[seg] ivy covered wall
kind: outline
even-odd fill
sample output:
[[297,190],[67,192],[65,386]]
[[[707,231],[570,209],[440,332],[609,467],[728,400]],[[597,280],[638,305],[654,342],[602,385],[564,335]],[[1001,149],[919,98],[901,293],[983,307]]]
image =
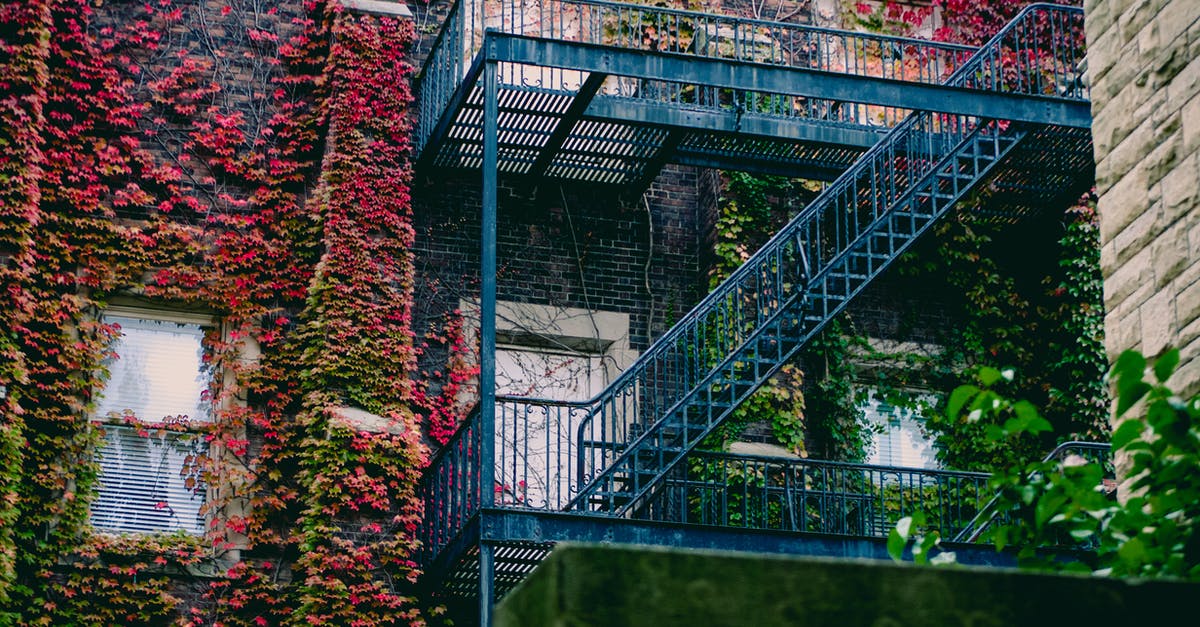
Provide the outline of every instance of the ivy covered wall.
[[[417,355],[411,328],[412,242],[408,160],[411,69],[404,56],[413,33],[409,22],[347,14],[337,2],[254,2],[29,0],[0,7],[0,275],[5,295],[0,376],[0,624],[90,625],[113,624],[423,624],[434,615],[413,598],[417,479],[426,454],[414,415],[439,409],[442,396],[426,395],[412,376]],[[117,330],[98,318],[109,303],[123,298],[159,308],[206,312],[220,322],[205,338],[216,420],[185,429],[207,442],[207,454],[191,461],[191,474],[208,486],[206,535],[116,536],[95,532],[87,522],[97,486],[96,445],[104,426],[90,420],[95,391],[103,386],[108,347]],[[165,422],[127,417],[144,434],[184,429],[185,419]],[[388,428],[366,430],[347,419],[347,406],[383,418]]]
[[[439,621],[439,611],[415,597],[416,482],[427,455],[420,433],[441,442],[459,420],[458,392],[472,377],[462,322],[450,317],[430,341],[444,343],[450,369],[420,372],[422,322],[414,322],[416,231],[407,161],[411,68],[405,54],[415,35],[410,22],[347,14],[338,3],[304,0],[264,4],[250,0],[29,0],[0,6],[0,278],[6,298],[0,324],[0,624],[422,624]],[[103,427],[90,420],[114,328],[98,318],[110,303],[133,300],[158,307],[209,313],[220,322],[205,339],[216,421],[187,429],[209,445],[188,471],[208,485],[208,534],[125,537],[96,533],[87,522],[99,471],[94,455]],[[948,381],[979,361],[1046,368],[1056,379],[1028,373],[1028,386],[1059,380],[1041,393],[1062,400],[1064,417],[1084,406],[1098,412],[1095,390],[1069,387],[1070,382],[1097,381],[1091,344],[1098,334],[1093,251],[1094,213],[1084,204],[1043,224],[1064,226],[1044,237],[1062,248],[1044,275],[1010,278],[995,235],[963,214],[912,260],[892,286],[933,277],[962,289],[965,324],[944,341],[971,352],[925,362],[927,381]],[[865,435],[851,396],[862,348],[853,312],[738,418],[744,424],[768,415],[776,438],[792,449],[824,457],[861,458]],[[671,236],[689,251],[670,263],[699,271],[706,263],[706,220],[716,221],[713,256],[719,275],[752,249],[752,242],[817,191],[792,181],[731,177],[719,215],[708,214],[710,182],[700,173],[691,184],[696,205],[676,208],[695,222]],[[632,232],[627,291],[655,281],[639,342],[647,341],[703,291],[684,279],[646,271],[641,254],[669,244],[641,242],[643,207],[631,201],[616,215]],[[944,17],[1003,24],[965,3],[940,3]],[[182,429],[177,422],[133,421],[146,434]],[[347,408],[377,416],[386,427],[362,430]],[[574,197],[542,203],[573,221]],[[946,424],[942,437],[958,439],[973,426]],[[1016,350],[1049,337],[1057,327],[1046,353]],[[578,226],[605,222],[593,206]],[[1016,316],[1036,316],[1047,323],[1011,325]],[[808,4],[780,3],[785,12]]]

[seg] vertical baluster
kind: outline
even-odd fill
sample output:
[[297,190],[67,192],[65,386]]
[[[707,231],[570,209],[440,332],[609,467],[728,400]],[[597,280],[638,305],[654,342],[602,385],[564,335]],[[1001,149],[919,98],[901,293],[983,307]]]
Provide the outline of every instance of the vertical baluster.
[[1074,97],[1074,87],[1072,83],[1073,64],[1071,60],[1074,50],[1074,39],[1069,16],[1065,16],[1059,12],[1051,13],[1052,23],[1052,35],[1050,43],[1051,49],[1049,53],[1053,61],[1054,90],[1056,94],[1068,97]]

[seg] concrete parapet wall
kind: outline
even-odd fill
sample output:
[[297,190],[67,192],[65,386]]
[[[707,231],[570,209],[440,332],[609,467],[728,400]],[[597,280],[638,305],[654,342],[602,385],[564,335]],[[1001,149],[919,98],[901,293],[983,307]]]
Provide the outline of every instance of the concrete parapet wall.
[[495,627],[744,627],[989,625],[1123,625],[1154,624],[1169,617],[1188,616],[1200,585],[1169,582],[1128,581],[1080,576],[1045,575],[993,569],[920,567],[876,561],[837,560],[639,547],[560,545],[540,567],[498,606]]

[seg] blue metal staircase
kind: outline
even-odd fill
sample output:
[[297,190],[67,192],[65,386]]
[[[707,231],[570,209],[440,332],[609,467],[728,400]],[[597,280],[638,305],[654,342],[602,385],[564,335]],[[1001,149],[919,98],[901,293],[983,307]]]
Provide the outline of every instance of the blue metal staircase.
[[[580,180],[640,189],[668,162],[833,179],[824,192],[646,351],[596,399],[575,403],[499,395],[476,411],[431,462],[423,482],[425,572],[453,597],[479,592],[484,623],[490,597],[519,580],[553,541],[575,539],[667,542],[686,535],[696,547],[741,541],[712,531],[663,531],[662,523],[688,524],[663,513],[680,485],[697,445],[918,238],[968,194],[981,195],[995,220],[1009,220],[1077,198],[1092,182],[1089,96],[1077,69],[1082,59],[1082,11],[1034,4],[980,49],[590,0],[534,3],[536,16],[522,15],[519,2],[461,2],[452,10],[422,72],[418,172],[483,168],[486,196],[497,175]],[[790,530],[876,538],[885,524]],[[778,550],[800,550],[788,540],[758,538]],[[536,455],[528,452],[532,423],[540,435]],[[517,493],[537,479],[538,489]]]
[[[567,507],[625,515],[633,511],[686,455],[846,306],[848,302],[993,169],[1028,133],[1019,127],[921,112],[897,127],[664,336],[598,399],[597,407],[579,426],[579,442],[594,443],[583,454],[578,476],[589,480]],[[603,427],[614,424],[613,416],[638,429],[627,429],[637,437],[610,438]],[[662,377],[657,374],[689,361],[691,366],[679,377]],[[641,410],[632,416],[621,416],[628,398]]]

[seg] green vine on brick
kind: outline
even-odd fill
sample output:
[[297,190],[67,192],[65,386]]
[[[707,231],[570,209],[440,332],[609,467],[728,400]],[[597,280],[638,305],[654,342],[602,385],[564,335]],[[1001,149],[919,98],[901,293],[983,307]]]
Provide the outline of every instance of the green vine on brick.
[[865,344],[866,339],[845,330],[849,317],[844,317],[830,322],[822,332],[813,338],[802,356],[810,371],[819,375],[806,395],[809,418],[808,433],[812,443],[810,447],[812,454],[819,459],[860,462],[865,460],[871,444],[872,429],[865,421],[856,388],[858,372],[854,356]]
[[[1106,430],[1108,398],[1102,380],[1107,361],[1103,346],[1102,278],[1099,271],[1098,229],[1093,198],[1085,197],[1062,213],[1057,236],[1052,235],[1053,215],[1025,226],[1024,234],[1005,233],[1014,227],[990,223],[968,208],[935,229],[940,246],[909,259],[906,268],[921,280],[932,280],[941,275],[954,289],[962,323],[947,332],[941,342],[946,350],[926,366],[924,376],[940,389],[951,389],[968,381],[974,368],[989,364],[1008,364],[1019,373],[1004,392],[1035,402],[1054,426],[1053,431],[999,444],[986,437],[987,423],[933,412],[927,425],[939,445],[939,456],[948,466],[963,468],[999,467],[1038,458],[1062,439],[1103,439]],[[1030,228],[1044,241],[1035,246],[1046,251],[1034,265],[1020,262],[1010,242],[1021,237],[1028,245],[1034,241]]]
[[[799,210],[794,198],[806,191],[799,184],[781,177],[758,176],[742,172],[725,172],[723,194],[720,200],[714,231],[714,249],[715,259],[709,281],[711,289],[747,260],[770,236],[777,228]],[[711,448],[719,448],[739,437],[750,424],[769,423],[775,438],[788,449],[798,454],[805,454],[805,400],[802,392],[803,372],[796,364],[785,364],[774,378],[749,397],[721,426],[707,444]]]
[[[1086,197],[1068,207],[1045,207],[1052,214],[999,223],[979,210],[986,202],[986,190],[969,199],[898,263],[897,271],[913,283],[944,283],[948,306],[959,322],[944,330],[938,341],[943,350],[936,355],[874,355],[909,364],[886,373],[892,390],[909,386],[948,391],[970,380],[973,370],[987,364],[1011,365],[1019,375],[1006,392],[1037,403],[1054,426],[1053,434],[1029,435],[1001,446],[985,437],[986,424],[945,417],[939,410],[921,412],[931,418],[926,427],[938,444],[939,459],[950,467],[976,469],[1001,466],[1041,456],[1063,438],[1103,439],[1107,426],[1108,395],[1101,381],[1107,361],[1103,346],[1102,278],[1099,271],[1099,247],[1094,198]],[[861,28],[905,34],[931,27],[935,40],[982,45],[1030,2],[977,2],[969,0],[933,0],[933,11],[889,1],[877,3],[843,2]]]

